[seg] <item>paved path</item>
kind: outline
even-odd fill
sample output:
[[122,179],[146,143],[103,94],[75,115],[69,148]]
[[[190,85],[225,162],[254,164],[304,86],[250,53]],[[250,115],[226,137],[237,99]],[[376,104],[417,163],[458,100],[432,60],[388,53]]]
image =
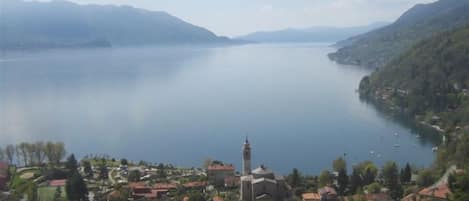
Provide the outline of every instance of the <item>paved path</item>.
[[437,187],[441,185],[449,183],[448,182],[448,177],[455,172],[456,172],[457,168],[456,165],[453,165],[451,166],[447,169],[445,173],[436,183],[431,186],[433,189],[433,187]]

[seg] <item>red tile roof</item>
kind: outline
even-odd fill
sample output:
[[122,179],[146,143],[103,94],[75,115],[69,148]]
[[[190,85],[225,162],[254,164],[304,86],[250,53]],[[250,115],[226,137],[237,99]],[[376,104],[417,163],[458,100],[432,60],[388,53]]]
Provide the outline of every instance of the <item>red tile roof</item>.
[[49,186],[55,187],[59,187],[67,185],[66,184],[66,180],[64,179],[62,180],[50,180],[49,182]]
[[449,194],[451,194],[451,192],[447,184],[442,184],[442,185],[435,187],[429,187],[421,190],[418,194],[424,196],[433,197],[443,199],[447,199]]
[[211,171],[234,171],[235,169],[235,167],[234,166],[230,164],[231,165],[212,165],[208,166],[208,170]]
[[133,189],[135,188],[139,188],[146,187],[146,184],[143,182],[131,182],[129,183],[128,184],[129,188]]
[[184,187],[189,188],[201,187],[205,187],[207,184],[207,182],[190,182],[183,184]]
[[176,189],[177,187],[177,185],[173,183],[157,183],[153,185],[153,189],[168,189],[166,190],[172,189]]

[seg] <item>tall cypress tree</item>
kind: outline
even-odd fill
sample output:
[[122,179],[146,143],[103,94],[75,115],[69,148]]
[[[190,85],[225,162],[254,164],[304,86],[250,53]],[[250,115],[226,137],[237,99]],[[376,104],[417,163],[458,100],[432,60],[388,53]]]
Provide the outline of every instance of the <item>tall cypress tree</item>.
[[69,201],[87,201],[88,199],[88,191],[85,183],[82,177],[76,169],[71,173],[71,176],[67,179],[66,186],[67,197]]

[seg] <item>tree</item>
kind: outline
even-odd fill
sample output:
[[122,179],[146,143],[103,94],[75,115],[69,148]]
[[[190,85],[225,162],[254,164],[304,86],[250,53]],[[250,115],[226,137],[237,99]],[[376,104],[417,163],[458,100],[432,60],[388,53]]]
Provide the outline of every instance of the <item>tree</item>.
[[44,146],[44,152],[45,156],[47,159],[51,164],[55,165],[59,164],[61,160],[65,157],[66,153],[65,146],[62,142],[52,143],[54,142],[47,142]]
[[389,161],[384,165],[383,169],[384,185],[390,189],[390,194],[393,199],[397,199],[401,197],[403,192],[403,190],[399,182],[399,179],[398,168],[395,162]]
[[16,146],[16,151],[18,158],[18,159],[22,159],[23,163],[24,166],[28,166],[29,163],[27,162],[30,162],[29,157],[30,156],[29,152],[30,148],[30,144],[23,142]]
[[456,201],[465,201],[469,200],[469,176],[467,168],[464,173],[460,175],[454,176],[455,175],[451,176],[454,178],[448,180],[451,190],[453,193],[451,196],[451,200]]
[[421,187],[427,187],[433,184],[435,181],[436,180],[431,170],[423,170],[419,172],[417,180],[417,184]]
[[104,180],[108,179],[108,170],[106,164],[107,163],[101,163],[99,166],[99,179]]
[[363,186],[363,182],[362,178],[360,174],[360,170],[357,168],[353,168],[353,170],[352,174],[350,178],[350,192],[352,193],[356,193],[359,188]]
[[86,160],[82,162],[82,165],[84,169],[84,174],[85,172],[86,177],[89,177],[93,175],[92,166],[91,168],[91,163],[87,160]]
[[127,159],[124,158],[120,160],[120,164],[124,166],[127,166],[128,164],[128,163]]
[[0,147],[0,161],[6,160],[5,159],[5,154],[3,148]]
[[71,154],[67,159],[66,163],[65,164],[66,169],[70,171],[71,172],[75,172],[73,171],[77,170],[78,166],[77,160],[75,158],[74,154]]
[[369,193],[373,194],[380,193],[381,191],[382,186],[379,183],[375,182],[371,184],[365,187],[365,188],[368,192]]
[[76,169],[74,169],[71,174],[71,176],[67,179],[66,186],[66,191],[67,197],[69,201],[87,201],[88,195],[88,193],[86,185],[83,179],[79,173]]
[[411,180],[412,175],[412,171],[410,165],[407,163],[404,169],[401,169],[401,183],[409,183]]
[[199,192],[194,192],[190,194],[189,197],[189,201],[206,201],[206,199],[203,194],[202,194]]
[[292,171],[291,175],[289,177],[290,183],[293,188],[299,187],[301,184],[301,176],[299,171],[297,170],[299,169],[294,168]]
[[55,192],[54,195],[53,201],[62,201],[62,192],[61,187],[57,187]]
[[29,188],[28,195],[28,201],[39,201],[38,194],[38,189],[36,184],[31,184],[31,187]]
[[202,168],[206,170],[207,170],[210,165],[212,165],[213,161],[211,158],[206,158],[208,159],[205,159],[202,165]]
[[9,163],[12,164],[13,164],[14,157],[16,152],[15,150],[15,146],[10,144],[5,148],[5,154],[7,158]]
[[343,169],[346,169],[346,161],[341,157],[339,157],[339,158],[333,161],[333,170],[337,172],[338,172]]
[[338,177],[337,179],[339,195],[344,195],[348,185],[349,181],[349,180],[346,169],[344,168],[339,170]]
[[140,181],[141,174],[140,171],[136,170],[133,170],[129,172],[128,179],[129,182],[136,182]]
[[319,177],[319,187],[323,187],[327,185],[330,185],[332,183],[332,179],[331,174],[329,171],[325,170],[323,171],[322,171]]

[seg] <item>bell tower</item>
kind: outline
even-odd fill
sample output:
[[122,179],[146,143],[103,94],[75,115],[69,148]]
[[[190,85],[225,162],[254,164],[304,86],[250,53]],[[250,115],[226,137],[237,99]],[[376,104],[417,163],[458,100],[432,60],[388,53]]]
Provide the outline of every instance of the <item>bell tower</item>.
[[251,149],[249,141],[247,137],[246,138],[246,139],[242,149],[243,153],[243,175],[247,175],[251,174]]

